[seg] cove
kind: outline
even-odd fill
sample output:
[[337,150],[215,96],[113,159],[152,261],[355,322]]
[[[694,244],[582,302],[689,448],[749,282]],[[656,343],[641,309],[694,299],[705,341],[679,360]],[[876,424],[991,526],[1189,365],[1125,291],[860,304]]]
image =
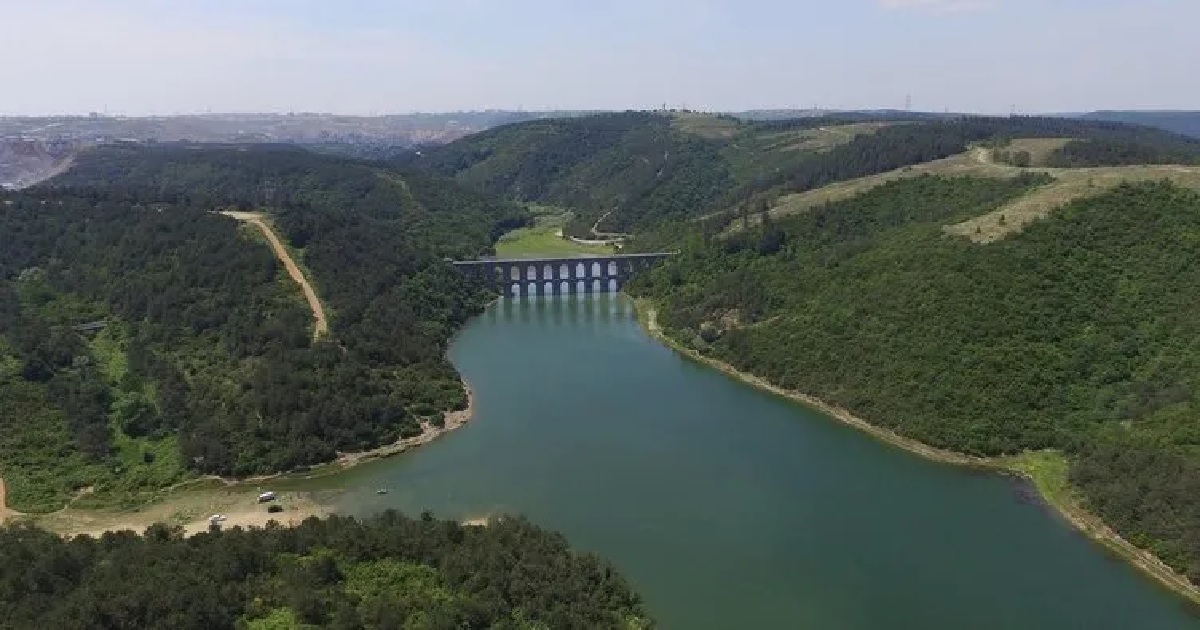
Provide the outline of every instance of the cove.
[[451,348],[451,359],[475,391],[475,417],[468,426],[432,444],[393,458],[361,466],[318,483],[341,489],[335,508],[362,516],[388,508],[458,519],[515,512],[563,533],[575,547],[605,555],[633,582],[662,628],[670,630],[760,628],[869,629],[1200,629],[1200,617],[1184,602],[1108,554],[1029,497],[1024,485],[1007,478],[937,464],[894,448],[810,410],[683,359],[645,334],[636,323],[631,303],[621,296],[502,299],[464,329]]

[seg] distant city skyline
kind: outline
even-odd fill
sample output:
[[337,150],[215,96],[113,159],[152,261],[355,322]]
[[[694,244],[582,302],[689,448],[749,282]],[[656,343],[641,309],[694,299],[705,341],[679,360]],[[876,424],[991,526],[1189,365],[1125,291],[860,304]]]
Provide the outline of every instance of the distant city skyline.
[[837,2],[765,0],[613,0],[591,3],[467,0],[359,0],[352,2],[191,0],[169,3],[146,0],[40,0],[36,3],[0,0],[9,58],[0,73],[0,116],[103,113],[133,116],[183,114],[321,112],[358,115],[495,110],[558,110],[688,108],[709,111],[768,109],[903,109],[1001,114],[1092,111],[1099,109],[1200,109],[1200,85],[1193,81],[1200,43],[1190,30],[1200,21],[1200,3],[1189,0],[844,0]]

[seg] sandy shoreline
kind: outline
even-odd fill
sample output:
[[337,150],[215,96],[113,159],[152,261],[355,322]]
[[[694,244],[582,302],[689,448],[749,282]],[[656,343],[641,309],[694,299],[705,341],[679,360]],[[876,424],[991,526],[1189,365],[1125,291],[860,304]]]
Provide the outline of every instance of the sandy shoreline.
[[667,336],[657,322],[657,310],[649,300],[636,300],[639,322],[650,335],[682,355],[756,387],[816,409],[840,421],[887,443],[937,462],[992,471],[1024,479],[1037,489],[1044,503],[1051,506],[1071,525],[1165,587],[1195,603],[1200,603],[1200,588],[1149,551],[1131,543],[1114,531],[1101,519],[1072,499],[1058,500],[1046,493],[1036,478],[1006,461],[995,458],[982,458],[937,448],[900,435],[890,430],[874,425],[846,410],[809,395],[779,387],[760,377],[739,370],[730,364],[704,355]]
[[[209,529],[209,517],[217,513],[225,516],[222,527],[262,527],[273,521],[289,526],[297,524],[310,517],[324,517],[333,513],[331,507],[322,504],[311,492],[278,492],[274,503],[257,503],[257,493],[268,490],[269,482],[292,476],[285,473],[242,479],[201,478],[179,485],[177,494],[137,510],[82,510],[69,507],[48,514],[26,515],[7,508],[4,483],[0,478],[0,525],[11,518],[27,519],[47,529],[68,536],[84,534],[98,536],[109,531],[133,530],[140,533],[151,524],[159,522],[183,527],[189,536]],[[462,381],[469,401],[464,410],[444,412],[442,428],[422,420],[422,434],[364,452],[342,453],[332,462],[314,468],[309,477],[325,476],[351,468],[359,464],[398,454],[431,442],[467,424],[474,413],[474,395],[468,383]],[[221,483],[222,488],[182,489],[205,481]],[[284,512],[268,513],[267,506],[273,504],[283,506]],[[486,519],[470,519],[470,524],[486,524]]]
[[[150,525],[157,523],[181,527],[188,536],[209,530],[210,525],[209,516],[219,514],[226,518],[219,525],[226,529],[236,527],[264,527],[273,521],[285,526],[293,526],[310,517],[322,517],[332,513],[329,508],[319,503],[310,492],[278,492],[275,500],[268,503],[258,503],[256,490],[248,488],[185,491],[179,495],[136,511],[111,511],[67,509],[31,518],[33,523],[64,536],[88,535],[98,537],[108,532],[131,531],[141,534]],[[272,504],[283,508],[282,512],[271,513],[266,510]]]

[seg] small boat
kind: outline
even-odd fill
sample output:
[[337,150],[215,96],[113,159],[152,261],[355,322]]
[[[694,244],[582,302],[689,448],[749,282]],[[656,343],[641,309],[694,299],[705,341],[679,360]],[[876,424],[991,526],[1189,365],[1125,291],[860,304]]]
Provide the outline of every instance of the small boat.
[[389,493],[387,489],[382,489],[382,488],[377,490],[377,494],[382,495]]

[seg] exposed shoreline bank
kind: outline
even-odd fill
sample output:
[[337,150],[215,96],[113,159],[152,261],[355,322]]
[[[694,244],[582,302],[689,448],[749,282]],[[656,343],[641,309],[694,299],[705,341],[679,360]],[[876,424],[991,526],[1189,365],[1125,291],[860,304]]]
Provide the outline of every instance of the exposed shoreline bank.
[[1056,492],[1051,488],[1058,481],[1038,474],[1020,458],[982,458],[934,447],[873,424],[849,411],[807,394],[780,387],[761,377],[744,372],[729,364],[701,353],[684,345],[666,334],[658,323],[656,306],[648,299],[635,299],[635,307],[639,324],[652,337],[686,358],[698,362],[755,387],[812,408],[886,443],[939,463],[988,471],[1020,478],[1036,488],[1041,500],[1076,529],[1135,567],[1158,583],[1195,604],[1200,604],[1200,588],[1150,552],[1129,542],[1112,529],[1099,517],[1086,510],[1070,492]]
[[11,520],[26,520],[65,536],[86,535],[98,536],[106,532],[131,530],[140,533],[152,524],[160,522],[181,527],[190,535],[208,530],[208,518],[215,513],[225,516],[222,527],[262,527],[272,520],[286,526],[298,524],[309,517],[325,517],[335,512],[309,492],[279,492],[277,503],[284,508],[283,512],[267,513],[267,505],[256,502],[256,496],[266,483],[291,479],[309,479],[334,475],[364,463],[396,455],[429,443],[469,423],[474,413],[474,393],[465,379],[462,384],[468,396],[466,409],[443,412],[443,425],[439,427],[427,421],[421,421],[422,432],[418,435],[401,439],[391,444],[360,452],[339,453],[337,459],[300,474],[286,472],[240,479],[233,479],[211,476],[194,479],[165,490],[167,496],[134,510],[98,510],[67,507],[46,514],[25,514],[7,508],[3,482],[0,478],[0,525]]
[[360,452],[340,453],[337,459],[328,464],[322,465],[322,468],[334,466],[339,467],[335,472],[339,472],[365,462],[392,456],[431,442],[469,423],[473,416],[475,403],[474,393],[469,384],[464,379],[462,383],[467,395],[467,405],[465,409],[444,412],[441,428],[422,420],[422,433],[416,436],[405,438],[391,444]]

